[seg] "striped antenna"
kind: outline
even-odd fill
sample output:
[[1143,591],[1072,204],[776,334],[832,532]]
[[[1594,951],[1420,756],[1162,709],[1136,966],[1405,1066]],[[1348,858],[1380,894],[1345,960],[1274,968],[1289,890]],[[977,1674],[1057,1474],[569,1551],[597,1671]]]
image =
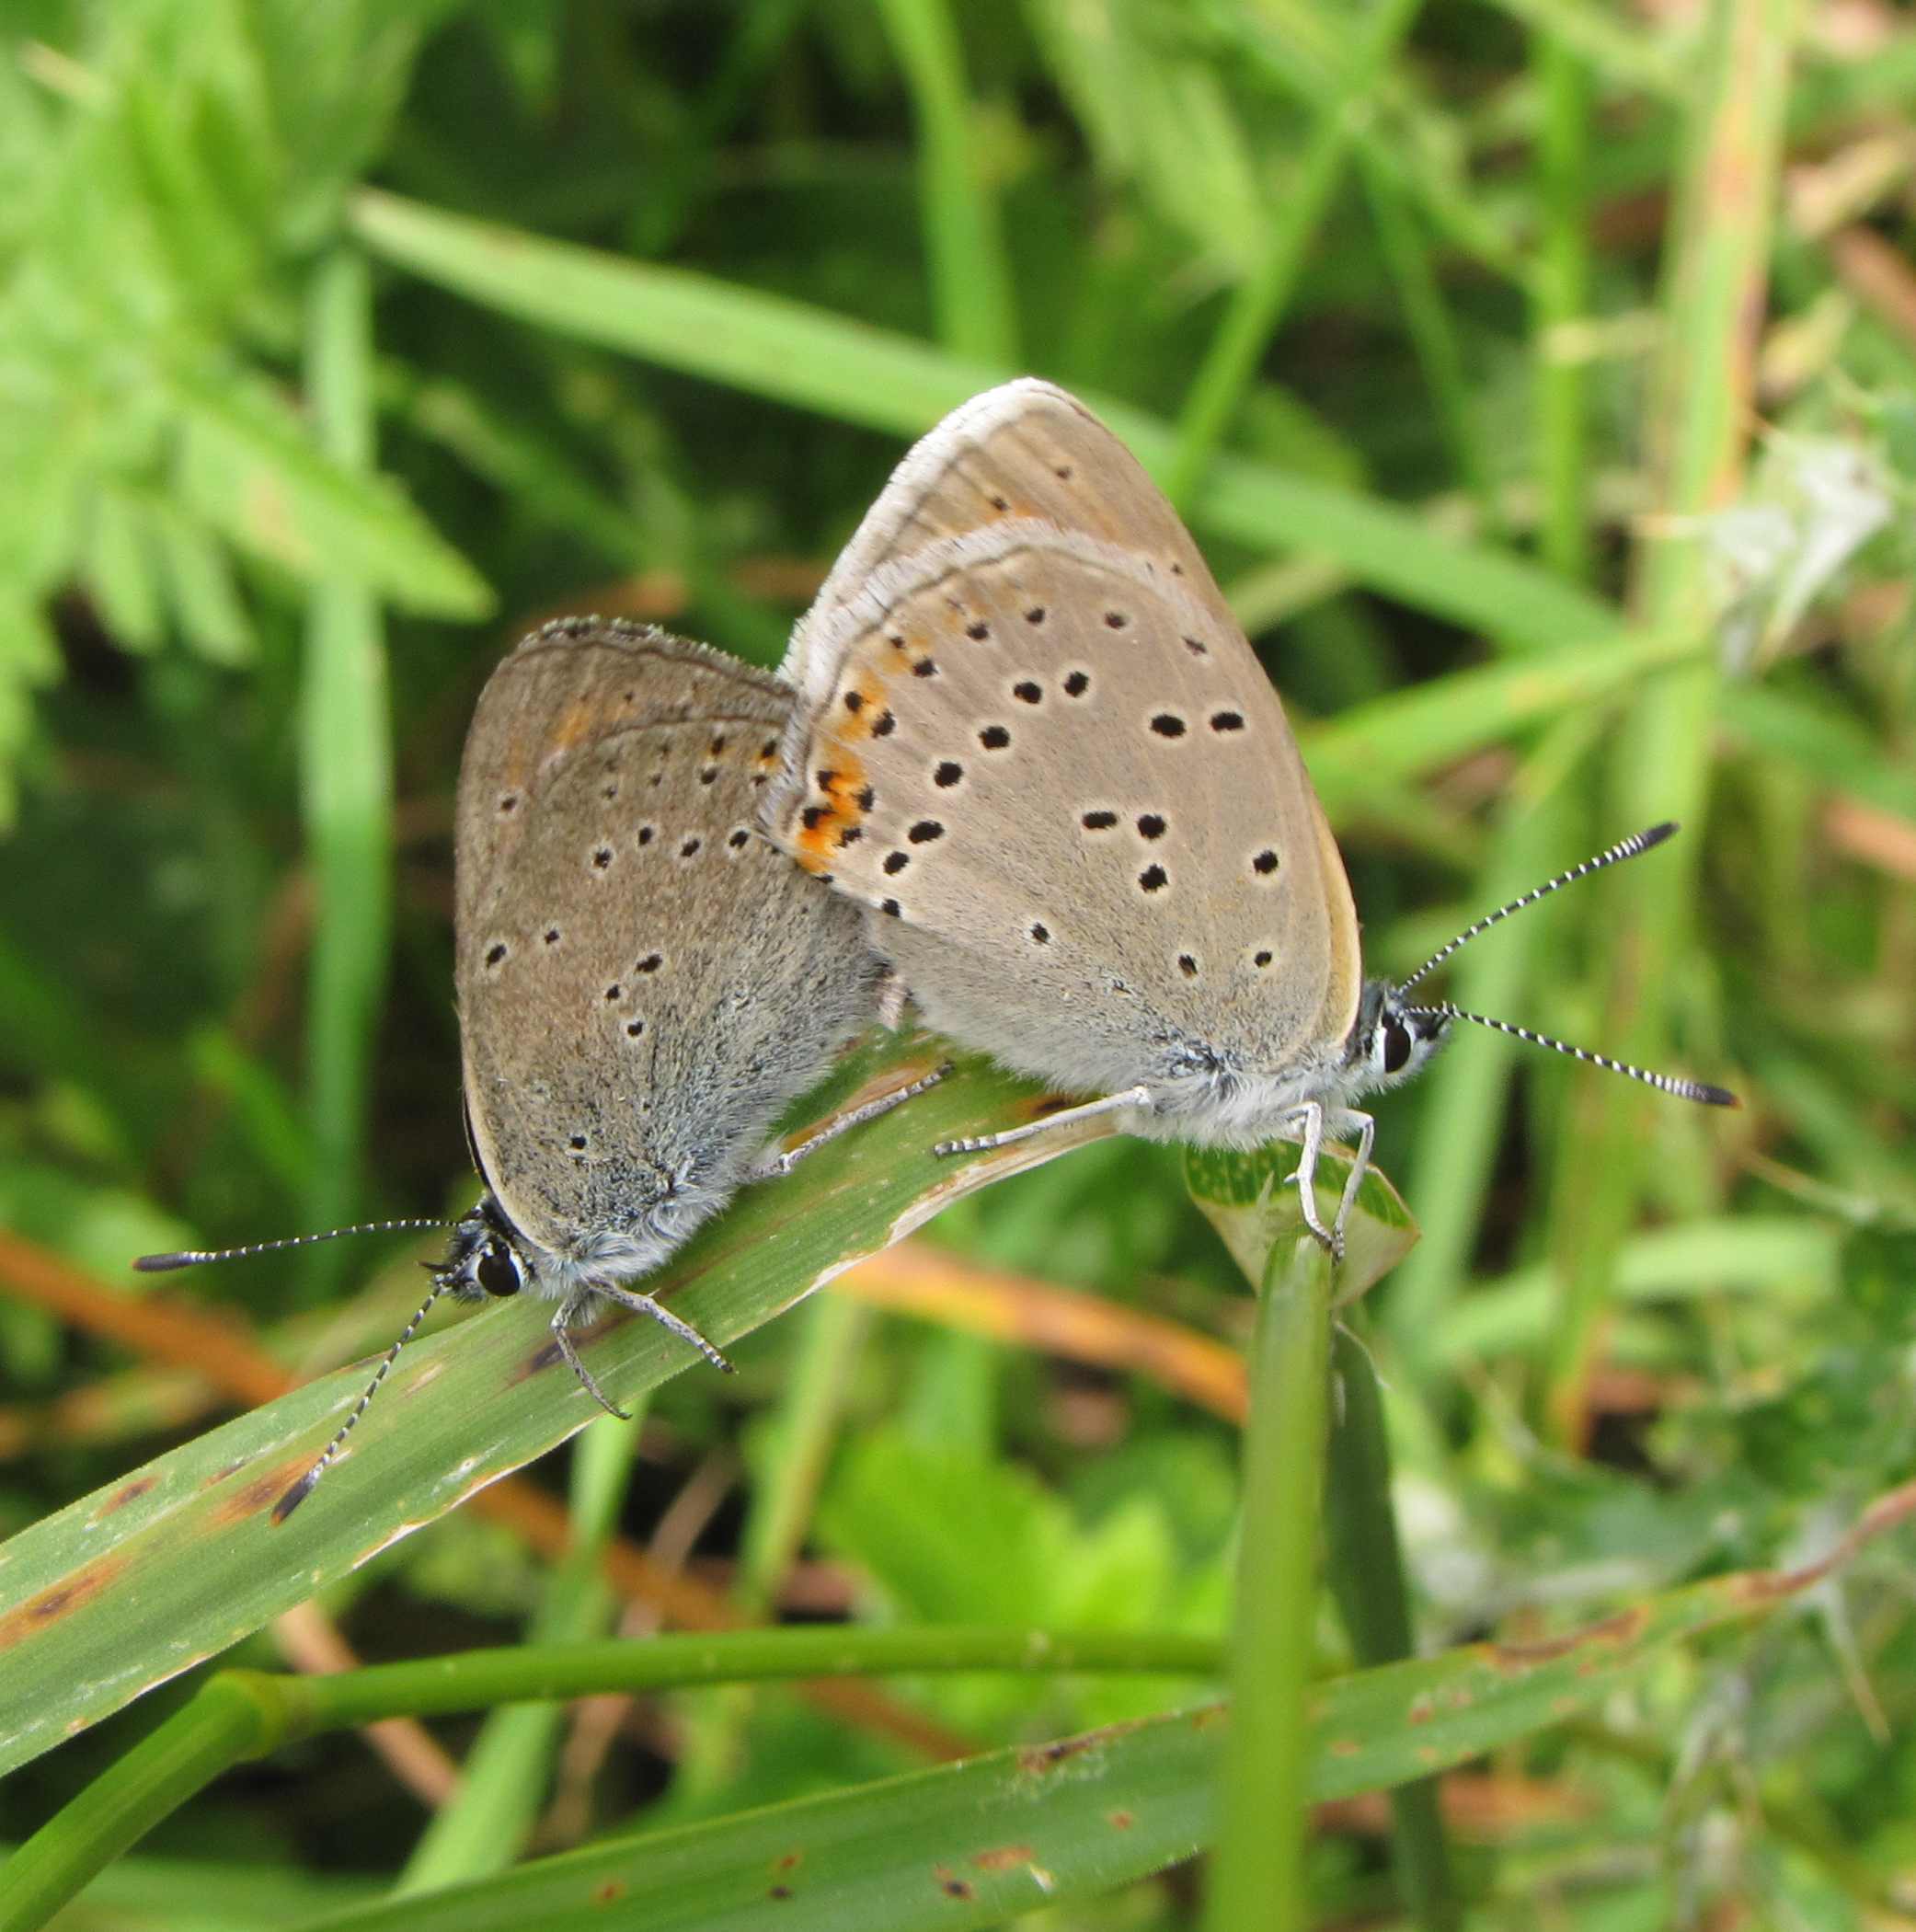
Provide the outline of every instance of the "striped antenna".
[[138,1271],[165,1271],[203,1263],[248,1258],[274,1251],[281,1251],[355,1235],[449,1228],[458,1225],[443,1219],[401,1218],[344,1226],[322,1233],[304,1235],[216,1250],[182,1250],[144,1255],[135,1259],[132,1265]]
[[1738,1097],[1723,1087],[1652,1072],[1589,1050],[1582,1049],[1522,1026],[1467,1011],[1448,1002],[1430,1006],[1399,1008],[1405,1017],[1426,1016],[1464,1020],[1504,1033],[1638,1081],[1673,1096],[1710,1106],[1740,1107]]
[[[454,1285],[454,1277],[436,1275],[433,1287],[384,1356],[355,1406],[314,1465],[278,1500],[270,1514],[274,1525],[282,1524],[313,1490],[374,1397],[400,1351],[407,1345],[440,1295]],[[430,1223],[426,1225],[442,1225],[446,1224]]]
[[[1497,924],[1573,881],[1647,851],[1674,834],[1679,828],[1677,822],[1663,822],[1623,840],[1608,849],[1549,880],[1480,919],[1440,949],[1394,989],[1399,994],[1408,990],[1472,939]],[[1476,1016],[1459,1014],[1454,1017],[1471,1018]],[[1635,1073],[1635,1069],[1616,1069]]]

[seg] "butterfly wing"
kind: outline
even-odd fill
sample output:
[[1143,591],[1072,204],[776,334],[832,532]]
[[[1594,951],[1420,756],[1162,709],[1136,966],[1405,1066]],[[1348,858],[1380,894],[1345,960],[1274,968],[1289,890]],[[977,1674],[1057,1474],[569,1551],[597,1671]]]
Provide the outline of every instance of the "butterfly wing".
[[730,1193],[782,1108],[824,1072],[835,1049],[871,1018],[873,965],[856,912],[801,876],[751,829],[761,792],[774,775],[792,695],[776,678],[645,627],[570,619],[533,635],[502,663],[481,696],[462,764],[457,817],[456,965],[467,1110],[483,1172],[514,1226],[544,1250],[574,1260],[636,1244],[637,1265],[648,1265]]
[[875,911],[874,943],[897,965],[933,1023],[1061,1087],[1111,1091],[1142,1082],[1170,1106],[1191,1081],[1215,1096],[1215,1074],[1268,1081],[1342,1048],[1360,989],[1356,920],[1341,863],[1274,691],[1178,518],[1124,446],[1062,391],[1027,381],[975,399],[912,452],[865,522],[801,627],[787,670],[808,698],[770,807],[774,834],[808,868]]

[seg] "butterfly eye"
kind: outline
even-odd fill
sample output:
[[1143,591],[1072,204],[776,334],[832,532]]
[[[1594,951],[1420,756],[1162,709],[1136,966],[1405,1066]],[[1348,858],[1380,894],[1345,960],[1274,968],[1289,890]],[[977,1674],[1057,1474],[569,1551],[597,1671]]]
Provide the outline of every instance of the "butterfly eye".
[[522,1286],[522,1272],[516,1259],[503,1244],[494,1241],[488,1244],[477,1259],[474,1272],[479,1287],[489,1295],[502,1298],[517,1294]]
[[1411,1056],[1412,1041],[1409,1030],[1394,1017],[1385,1018],[1383,1024],[1383,1070],[1388,1075],[1394,1075],[1403,1070]]

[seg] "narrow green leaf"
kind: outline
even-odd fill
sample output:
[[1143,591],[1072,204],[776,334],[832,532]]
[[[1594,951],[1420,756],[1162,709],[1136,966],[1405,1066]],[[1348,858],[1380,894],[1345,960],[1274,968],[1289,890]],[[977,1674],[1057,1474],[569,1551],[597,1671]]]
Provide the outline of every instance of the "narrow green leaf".
[[1916,822],[1916,772],[1906,759],[1896,757],[1864,723],[1807,695],[1751,683],[1727,685],[1720,699],[1724,722],[1753,748],[1797,766],[1820,786]]
[[[603,1926],[607,1905],[617,1902],[650,1932],[730,1932],[769,1924],[801,1932],[900,1932],[996,1925],[1021,1911],[1091,1899],[1200,1850],[1214,1834],[1214,1783],[1227,1726],[1221,1711],[1199,1708],[676,1830],[615,1840],[527,1866],[485,1884],[333,1918],[307,1932],[361,1932],[401,1924],[410,1932],[516,1932]],[[1555,1726],[1629,1686],[1659,1654],[1726,1624],[1766,1616],[1809,1593],[1864,1541],[1895,1527],[1916,1511],[1916,1485],[1882,1496],[1827,1559],[1792,1571],[1730,1574],[1658,1596],[1584,1628],[1529,1644],[1478,1644],[1320,1684],[1313,1695],[1309,1797],[1319,1803],[1431,1775]]]
[[[341,563],[329,569],[313,589],[307,604],[299,714],[301,794],[316,898],[313,957],[307,997],[308,1099],[315,1157],[305,1191],[309,1226],[327,1229],[348,1219],[361,1194],[361,1149],[387,972],[392,908],[393,784],[384,640],[378,604],[369,587]],[[373,466],[374,426],[371,404],[370,283],[363,258],[342,250],[322,265],[315,279],[309,315],[308,376],[322,448],[343,468],[368,479]],[[316,1289],[336,1282],[350,1258],[338,1247],[322,1245],[305,1255],[305,1279]]]
[[[1298,1143],[1280,1139],[1248,1152],[1187,1146],[1184,1169],[1189,1191],[1254,1287],[1260,1285],[1272,1256],[1306,1232],[1295,1178],[1302,1149]],[[1339,1303],[1355,1300],[1408,1253],[1418,1236],[1410,1212],[1386,1177],[1373,1165],[1366,1171],[1346,1228],[1346,1253],[1337,1271],[1337,1293]],[[1326,1145],[1319,1155],[1314,1192],[1320,1221],[1327,1228],[1337,1213],[1349,1171],[1350,1158],[1341,1149]]]
[[1332,1264],[1323,1246],[1307,1235],[1273,1249],[1262,1289],[1249,1369],[1251,1408],[1244,1439],[1237,1588],[1231,1646],[1231,1724],[1222,1743],[1217,1809],[1218,1842],[1210,1870],[1204,1921],[1209,1932],[1302,1932],[1314,1922],[1305,1873],[1314,1753],[1308,1689],[1314,1665],[1325,1462]]
[[994,202],[981,163],[977,117],[969,98],[960,44],[948,0],[879,0],[878,8],[910,86],[917,121],[923,218],[940,338],[954,354],[1004,366],[1017,360],[1012,282]]
[[[1721,507],[1740,471],[1756,406],[1750,382],[1772,265],[1772,232],[1786,135],[1785,109],[1798,11],[1793,0],[1715,0],[1699,45],[1663,275],[1661,351],[1647,402],[1646,439],[1656,473],[1655,531],[1636,557],[1635,598],[1646,624],[1658,633],[1708,624],[1711,601],[1702,535],[1706,515]],[[1578,1443],[1586,1422],[1584,1383],[1597,1353],[1617,1249],[1635,1213],[1644,1179],[1638,1098],[1623,1081],[1584,1075],[1602,1081],[1569,1116],[1556,1156],[1553,1249],[1565,1287],[1536,1420],[1556,1442]],[[1708,794],[1719,688],[1717,665],[1704,656],[1634,706],[1615,732],[1611,796],[1621,822],[1641,824],[1667,816],[1692,821]],[[1696,846],[1688,845],[1662,866],[1646,868],[1623,904],[1608,951],[1605,1047],[1623,1059],[1652,1065],[1664,1057],[1663,1000],[1644,995],[1670,978],[1694,916]]]
[[[967,397],[1015,372],[961,361],[927,345],[800,304],[683,270],[634,262],[453,215],[370,190],[352,202],[354,230],[376,254],[489,306],[572,339],[588,340],[843,420],[912,437]],[[1520,560],[1449,541],[1398,507],[1243,458],[1219,456],[1189,508],[1195,523],[1262,547],[1322,551],[1342,561],[1360,581],[1486,633],[1542,645],[1609,635],[1618,621],[1611,608]],[[1162,472],[1170,454],[1172,431],[1133,408],[1086,397],[1147,465]]]
[[1712,646],[1706,626],[1624,633],[1601,642],[1582,643],[1463,672],[1357,706],[1303,733],[1302,742],[1319,795],[1333,816],[1356,806],[1377,779],[1401,780],[1426,776],[1477,749],[1507,741],[1516,730],[1601,703],[1620,700],[1646,684],[1705,656]]
[[1173,503],[1187,506],[1236,412],[1289,302],[1302,261],[1338,182],[1358,121],[1417,12],[1422,0],[1374,0],[1360,27],[1358,45],[1325,98],[1314,106],[1316,120],[1287,191],[1268,218],[1256,265],[1239,284],[1187,394],[1165,483]]
[[[1340,1324],[1332,1339],[1332,1402],[1324,1512],[1327,1575],[1355,1657],[1360,1666],[1393,1665],[1417,1653],[1408,1581],[1399,1539],[1391,1482],[1392,1455],[1379,1380],[1371,1354],[1348,1327]],[[1463,1908],[1454,1888],[1435,1779],[1400,1783],[1392,1789],[1394,1861],[1405,1905],[1423,1932],[1461,1932]]]
[[[11,1649],[0,1713],[0,1770],[13,1767],[248,1633],[486,1485],[569,1437],[599,1413],[559,1361],[546,1333],[551,1305],[511,1303],[408,1348],[337,1466],[283,1526],[270,1524],[271,1506],[313,1461],[366,1382],[364,1364],[343,1370],[214,1430],[0,1544],[0,1650]],[[948,1161],[932,1156],[932,1144],[1027,1119],[1030,1090],[976,1062],[923,1097],[826,1146],[788,1179],[750,1189],[647,1284],[720,1345],[740,1338],[974,1189],[1103,1136],[1107,1123],[1097,1120],[991,1153]],[[627,1404],[671,1374],[707,1368],[657,1324],[616,1311],[579,1342],[608,1394]],[[920,1038],[885,1041],[852,1057],[827,1091],[833,1095],[935,1064],[936,1046]]]

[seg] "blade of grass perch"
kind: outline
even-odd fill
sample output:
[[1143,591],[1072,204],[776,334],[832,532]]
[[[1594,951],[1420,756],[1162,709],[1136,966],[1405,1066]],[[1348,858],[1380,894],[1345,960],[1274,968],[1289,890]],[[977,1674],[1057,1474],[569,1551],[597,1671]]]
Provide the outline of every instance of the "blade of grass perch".
[[1302,1932],[1314,1921],[1305,1875],[1313,1736],[1308,1691],[1314,1668],[1326,1428],[1332,1263],[1321,1243],[1308,1235],[1273,1248],[1260,1299],[1251,1362],[1251,1408],[1244,1442],[1236,1593],[1230,1647],[1231,1724],[1221,1752],[1217,1845],[1207,1878],[1206,1932]]
[[[1187,1188],[1253,1286],[1260,1285],[1274,1253],[1307,1232],[1294,1178],[1302,1149],[1295,1143],[1279,1139],[1246,1154],[1191,1147],[1184,1150]],[[1407,1255],[1418,1237],[1416,1223],[1392,1184],[1373,1164],[1366,1172],[1346,1227],[1346,1251],[1333,1287],[1339,1305],[1357,1299]],[[1315,1189],[1319,1213],[1326,1226],[1337,1213],[1350,1166],[1345,1151],[1326,1144],[1319,1158]]]
[[[1368,1351],[1349,1329],[1340,1327],[1332,1341],[1333,1405],[1325,1509],[1327,1572],[1354,1654],[1361,1667],[1399,1662],[1415,1655],[1413,1621],[1391,1489],[1391,1450],[1376,1372]],[[1463,1904],[1454,1889],[1436,1781],[1427,1777],[1392,1788],[1394,1860],[1405,1907],[1422,1932],[1462,1932]]]
[[[1708,581],[1698,530],[1704,517],[1734,500],[1751,420],[1755,344],[1765,309],[1773,208],[1783,155],[1786,86],[1796,11],[1792,0],[1716,0],[1693,60],[1696,91],[1664,279],[1662,353],[1646,420],[1660,511],[1637,558],[1636,604],[1646,626],[1711,628]],[[1540,1422],[1557,1443],[1579,1443],[1586,1425],[1584,1383],[1599,1344],[1617,1250],[1635,1213],[1643,1174],[1639,1098],[1584,1075],[1566,1118],[1556,1166],[1555,1256],[1566,1286],[1552,1357],[1537,1404]],[[1646,870],[1622,899],[1609,951],[1606,1041],[1620,1057],[1656,1065],[1667,1058],[1660,990],[1671,982],[1695,908],[1698,841],[1681,841],[1672,861]],[[1708,659],[1658,682],[1617,731],[1612,807],[1626,823],[1635,811],[1699,822],[1706,796],[1720,678]]]
[[[14,1766],[230,1644],[483,1488],[569,1437],[598,1413],[558,1363],[543,1307],[506,1304],[408,1348],[352,1443],[308,1502],[277,1530],[267,1526],[271,1505],[307,1467],[364,1385],[364,1368],[350,1367],[236,1418],[0,1545],[0,1649],[10,1649],[7,1694],[0,1709],[0,1771]],[[1098,1120],[960,1162],[935,1158],[933,1143],[1004,1125],[1036,1103],[1028,1089],[981,1063],[967,1063],[918,1100],[822,1148],[792,1178],[750,1189],[648,1284],[721,1345],[751,1331],[974,1189],[1099,1136]],[[580,1345],[610,1394],[630,1400],[697,1361],[655,1323],[617,1313],[580,1336]],[[915,1035],[863,1048],[809,1105],[828,1115],[855,1092],[900,1084],[941,1062],[943,1047]]]
[[[132,1300],[33,1243],[0,1229],[0,1293],[52,1314],[77,1329],[156,1363],[190,1363],[199,1382],[242,1401],[263,1404],[287,1393],[292,1383],[272,1356],[237,1332],[233,1322],[201,1315],[184,1304],[151,1294]],[[604,1576],[624,1601],[674,1627],[696,1631],[734,1627],[739,1619],[724,1596],[705,1583],[655,1559],[636,1543],[614,1536],[603,1552]],[[966,1740],[921,1711],[861,1685],[824,1681],[803,1686],[801,1694],[843,1725],[893,1741],[913,1754],[947,1762],[967,1754]],[[575,1544],[575,1527],[566,1509],[540,1486],[510,1476],[476,1495],[472,1505],[550,1565],[564,1564]],[[375,1353],[385,1346],[405,1310],[392,1309],[359,1343]],[[125,1509],[139,1503],[134,1483],[98,1492]]]

